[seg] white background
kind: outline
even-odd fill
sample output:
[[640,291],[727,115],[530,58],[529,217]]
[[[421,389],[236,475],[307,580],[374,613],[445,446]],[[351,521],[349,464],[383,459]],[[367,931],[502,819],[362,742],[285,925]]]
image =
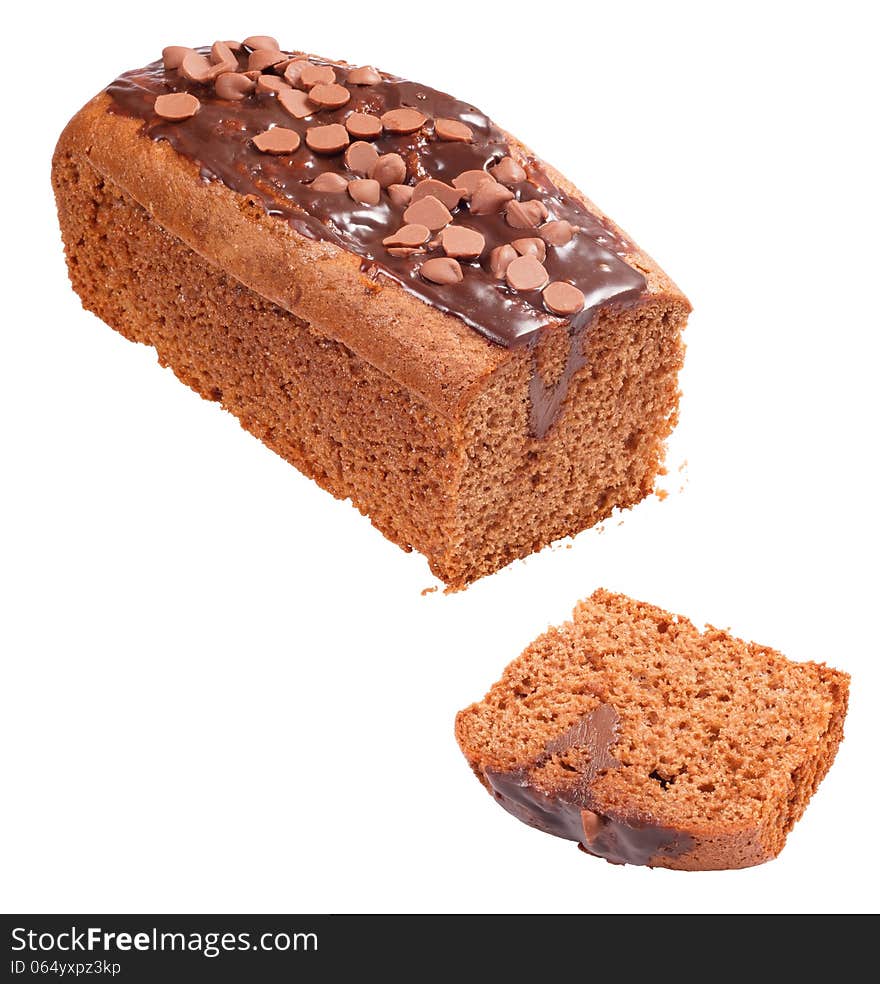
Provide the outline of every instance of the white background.
[[[4,141],[2,430],[3,869],[0,902],[6,911],[863,911],[875,906],[878,718],[877,567],[878,160],[869,139],[876,130],[876,25],[865,22],[870,4],[484,4],[405,5],[392,14],[365,3],[260,8],[246,17],[241,3],[150,4],[17,5],[7,19]],[[390,545],[348,504],[334,500],[157,365],[153,350],[131,344],[81,308],[67,281],[49,182],[50,152],[67,118],[119,72],[154,59],[166,43],[194,44],[258,32],[276,35],[284,45],[380,66],[470,98],[568,174],[656,257],[693,299],[681,423],[670,449],[669,499],[651,501],[453,596],[419,593],[434,582],[423,559]],[[825,660],[853,673],[851,710],[838,760],[778,861],[741,872],[690,874],[609,865],[516,823],[475,783],[452,737],[454,712],[484,692],[522,647],[600,584],[777,647],[795,659]]]

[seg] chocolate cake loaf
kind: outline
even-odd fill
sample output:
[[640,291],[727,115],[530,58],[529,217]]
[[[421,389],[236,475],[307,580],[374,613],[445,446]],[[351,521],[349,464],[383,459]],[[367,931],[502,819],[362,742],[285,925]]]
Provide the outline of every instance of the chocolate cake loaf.
[[525,823],[547,833],[578,842],[582,850],[614,862],[693,870],[748,867],[775,857],[833,761],[842,737],[850,677],[823,664],[790,662],[779,653],[710,627],[702,634],[688,619],[601,589],[576,607],[572,621],[541,636],[511,663],[483,700],[458,714],[456,738],[477,777],[501,806]]
[[[333,494],[352,501],[391,541],[424,554],[436,575],[455,589],[565,535],[574,534],[650,493],[677,410],[677,381],[688,302],[667,276],[574,186],[470,104],[423,85],[363,67],[282,50],[274,39],[262,36],[200,48],[168,47],[159,61],[120,76],[75,116],[59,139],[53,163],[53,180],[71,280],[84,305],[129,339],[155,346],[161,362],[206,399],[219,401],[251,432]],[[584,108],[555,106],[561,116]]]

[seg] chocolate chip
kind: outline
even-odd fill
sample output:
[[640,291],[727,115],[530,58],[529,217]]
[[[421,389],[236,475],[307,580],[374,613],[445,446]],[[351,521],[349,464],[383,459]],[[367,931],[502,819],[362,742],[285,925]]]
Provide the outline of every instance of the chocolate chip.
[[508,224],[514,228],[524,229],[535,228],[547,217],[548,211],[545,205],[538,200],[530,200],[525,202],[511,201],[506,210],[506,219]]
[[346,118],[344,126],[353,137],[360,139],[373,139],[381,135],[382,131],[382,124],[379,118],[371,114],[358,112],[354,112]]
[[395,183],[388,186],[387,190],[389,197],[393,203],[399,207],[403,207],[407,205],[411,202],[413,194],[413,187],[399,183]]
[[335,172],[328,171],[317,176],[311,184],[310,187],[315,190],[324,193],[336,193],[343,192],[347,188],[348,182],[346,178]]
[[309,64],[308,60],[304,58],[294,58],[285,66],[283,74],[286,81],[293,86],[298,88],[301,84],[301,74],[304,67]]
[[457,142],[471,142],[473,138],[473,132],[471,128],[462,122],[457,120],[444,118],[438,118],[435,122],[435,133],[441,140]]
[[479,185],[485,181],[490,181],[494,180],[485,171],[477,169],[462,171],[452,182],[454,187],[465,192],[469,198]]
[[189,93],[171,93],[158,96],[154,104],[154,110],[158,116],[171,121],[181,121],[190,118],[196,114],[200,107],[199,100],[193,95]]
[[336,82],[336,76],[332,67],[328,65],[316,65],[310,62],[306,62],[300,71],[300,84],[309,89],[319,84],[332,84]]
[[228,47],[230,51],[235,52],[240,52],[244,44],[241,42],[227,40],[221,43],[225,44],[227,48]]
[[415,185],[413,197],[414,202],[431,195],[440,200],[450,210],[458,206],[465,193],[461,190],[438,180],[428,178],[420,181]]
[[489,173],[498,181],[506,185],[511,185],[519,183],[526,180],[526,172],[518,163],[508,156],[503,158],[498,164],[489,169]]
[[277,50],[281,47],[275,38],[268,36],[250,36],[241,43],[251,49],[273,49]]
[[211,50],[211,60],[214,65],[219,67],[224,72],[236,72],[238,68],[238,62],[236,57],[225,42],[213,42]]
[[217,96],[222,99],[239,101],[254,90],[256,83],[242,73],[230,72],[219,75],[215,82],[215,91]]
[[474,230],[460,226],[449,226],[441,231],[440,240],[443,249],[447,256],[456,258],[475,259],[479,257],[485,248],[485,240],[482,234]]
[[352,97],[348,89],[336,83],[318,83],[309,90],[308,97],[311,102],[324,109],[337,109],[346,104]]
[[585,297],[581,290],[569,283],[558,281],[552,283],[545,288],[542,295],[545,305],[551,312],[561,316],[568,316],[576,313],[584,307]]
[[295,89],[286,88],[277,92],[277,100],[284,110],[285,110],[297,119],[303,119],[310,116],[315,112],[315,108],[310,104],[306,93]]
[[406,209],[403,214],[403,219],[407,223],[423,224],[433,231],[439,230],[452,221],[452,215],[443,203],[434,196],[429,195],[417,201],[413,201]]
[[418,247],[388,247],[387,252],[391,255],[397,257],[409,257],[415,254],[422,254],[425,252],[424,248]]
[[381,189],[377,181],[372,179],[358,178],[349,182],[347,189],[350,196],[353,200],[359,203],[369,205],[377,205],[381,197]]
[[272,93],[277,94],[283,91],[293,91],[289,85],[282,79],[275,75],[261,74],[256,83],[256,91],[262,93]]
[[548,279],[547,271],[534,255],[520,256],[510,262],[506,271],[506,278],[509,285],[517,291],[526,291],[539,289],[547,283]]
[[497,279],[504,279],[507,269],[511,262],[517,258],[517,253],[513,246],[508,244],[504,244],[493,249],[490,254],[490,269],[493,276]]
[[248,69],[263,71],[274,66],[285,60],[286,56],[277,49],[265,48],[252,51],[248,58]]
[[392,133],[407,134],[415,132],[422,127],[428,118],[417,110],[406,107],[402,107],[385,112],[381,118],[385,130]]
[[182,75],[191,81],[204,83],[209,81],[219,74],[214,71],[215,68],[205,56],[196,51],[190,51],[183,58],[179,69]]
[[563,246],[569,243],[574,236],[575,228],[571,223],[566,220],[554,220],[541,225],[538,232],[546,242],[556,246]]
[[539,261],[543,263],[546,257],[546,247],[545,243],[542,239],[535,237],[530,238],[522,238],[512,241],[512,245],[519,255],[534,255]]
[[405,225],[391,235],[383,239],[383,244],[387,247],[416,247],[421,246],[430,238],[430,231],[426,225],[414,223]]
[[299,148],[301,140],[299,133],[293,130],[282,127],[274,127],[255,136],[252,142],[257,149],[264,153],[276,155],[285,155],[293,153]]
[[382,80],[380,75],[372,66],[364,66],[352,70],[349,74],[346,81],[352,85],[373,85],[378,83]]
[[180,46],[168,46],[163,49],[162,53],[163,65],[166,70],[175,70],[181,67],[184,58],[188,54],[193,52],[192,48]]
[[448,285],[461,282],[463,278],[463,273],[459,264],[455,259],[447,257],[438,257],[427,260],[423,263],[419,271],[422,277],[431,282],[441,285]]
[[344,160],[347,167],[356,173],[367,176],[379,158],[378,152],[372,144],[361,141],[356,141],[349,146],[345,153]]
[[349,145],[349,137],[347,131],[340,123],[310,127],[306,133],[306,142],[310,149],[318,153],[336,153]]
[[470,211],[472,215],[495,214],[501,211],[506,203],[515,197],[511,191],[493,179],[491,179],[480,183],[472,193],[470,201]]
[[[605,825],[600,815],[588,809],[581,810],[581,820],[585,838],[588,845],[592,845],[600,832]],[[650,777],[653,778],[654,773],[650,773]]]
[[378,181],[381,187],[386,188],[394,184],[401,184],[406,178],[406,165],[402,157],[394,152],[380,156],[368,173],[370,177]]

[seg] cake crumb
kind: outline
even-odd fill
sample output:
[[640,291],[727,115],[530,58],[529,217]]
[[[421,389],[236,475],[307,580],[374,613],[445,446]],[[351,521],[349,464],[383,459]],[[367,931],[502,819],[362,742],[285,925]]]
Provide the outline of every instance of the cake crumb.
[[423,597],[438,590],[438,585],[434,585],[424,588],[421,592],[421,596]]
[[681,476],[680,483],[677,488],[669,487],[662,487],[659,479],[655,485],[653,494],[661,502],[667,499],[670,495],[682,493],[688,483],[687,470],[688,464],[687,459],[683,459],[679,464],[669,468],[665,468],[658,472],[658,476],[663,476],[669,479],[673,473]]
[[684,459],[678,468],[678,472],[682,477],[682,481],[678,490],[679,493],[683,492],[689,481],[688,466],[688,460]]

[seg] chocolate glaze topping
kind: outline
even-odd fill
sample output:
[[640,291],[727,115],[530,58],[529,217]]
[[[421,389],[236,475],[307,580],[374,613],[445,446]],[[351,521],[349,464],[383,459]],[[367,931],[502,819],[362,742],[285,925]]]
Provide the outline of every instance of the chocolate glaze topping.
[[[608,704],[602,704],[564,733],[547,744],[544,754],[529,768],[512,771],[485,769],[485,775],[499,804],[519,820],[548,834],[577,842],[582,850],[617,864],[649,865],[656,855],[677,856],[685,853],[694,846],[693,838],[685,832],[663,826],[646,817],[619,816],[608,812],[599,812],[590,788],[594,779],[603,771],[621,767],[609,750],[617,741],[619,717],[615,708]],[[549,796],[529,779],[532,771],[547,762],[553,754],[563,754],[571,748],[587,749],[589,760],[575,787]]]
[[[540,201],[548,213],[545,221],[568,221],[577,231],[563,246],[548,241],[544,264],[550,282],[569,282],[584,293],[584,308],[567,320],[552,315],[543,303],[542,289],[517,290],[492,274],[490,263],[491,249],[540,232],[512,226],[502,209],[490,214],[470,214],[467,197],[451,209],[452,225],[480,232],[486,245],[478,259],[459,258],[463,279],[453,283],[436,283],[419,273],[425,260],[445,256],[438,237],[409,255],[399,248],[392,254],[382,241],[405,225],[406,203],[383,187],[378,204],[366,204],[343,192],[318,190],[311,183],[327,171],[350,180],[364,177],[347,169],[342,152],[317,152],[310,148],[307,133],[313,127],[343,124],[354,112],[379,117],[402,108],[416,109],[428,119],[413,133],[392,132],[388,125],[372,142],[379,154],[399,153],[407,167],[406,186],[430,177],[450,185],[463,172],[496,168],[510,153],[504,134],[479,109],[423,85],[384,74],[369,84],[347,80],[374,76],[353,66],[309,57],[311,65],[332,67],[336,85],[348,90],[351,97],[339,108],[316,105],[311,115],[300,119],[284,108],[275,91],[285,77],[286,60],[264,68],[265,77],[279,82],[221,99],[214,79],[195,81],[178,68],[165,68],[161,60],[118,77],[106,90],[112,98],[111,111],[144,120],[144,132],[154,140],[167,140],[177,152],[198,163],[204,180],[218,180],[242,195],[255,196],[270,214],[281,216],[305,237],[329,241],[358,255],[365,275],[388,277],[422,300],[457,317],[495,343],[508,347],[534,344],[543,327],[568,321],[572,351],[558,385],[547,389],[535,371],[531,382],[532,432],[541,437],[556,418],[572,375],[588,361],[584,350],[586,330],[597,309],[606,305],[633,306],[645,292],[645,278],[622,259],[629,246],[581,203],[557,187],[536,160],[525,161],[524,179],[507,184],[518,202]],[[199,100],[198,112],[185,120],[161,118],[154,108],[158,95],[189,92]],[[266,154],[252,140],[275,126],[298,132],[302,140],[290,154]],[[434,126],[437,119],[462,122],[471,132],[471,139],[443,139]],[[238,73],[247,72],[252,53],[246,45],[222,57],[236,59]],[[220,92],[249,88],[237,75],[220,85]],[[515,178],[521,174],[507,164],[495,173]],[[195,49],[209,59],[210,47]]]

